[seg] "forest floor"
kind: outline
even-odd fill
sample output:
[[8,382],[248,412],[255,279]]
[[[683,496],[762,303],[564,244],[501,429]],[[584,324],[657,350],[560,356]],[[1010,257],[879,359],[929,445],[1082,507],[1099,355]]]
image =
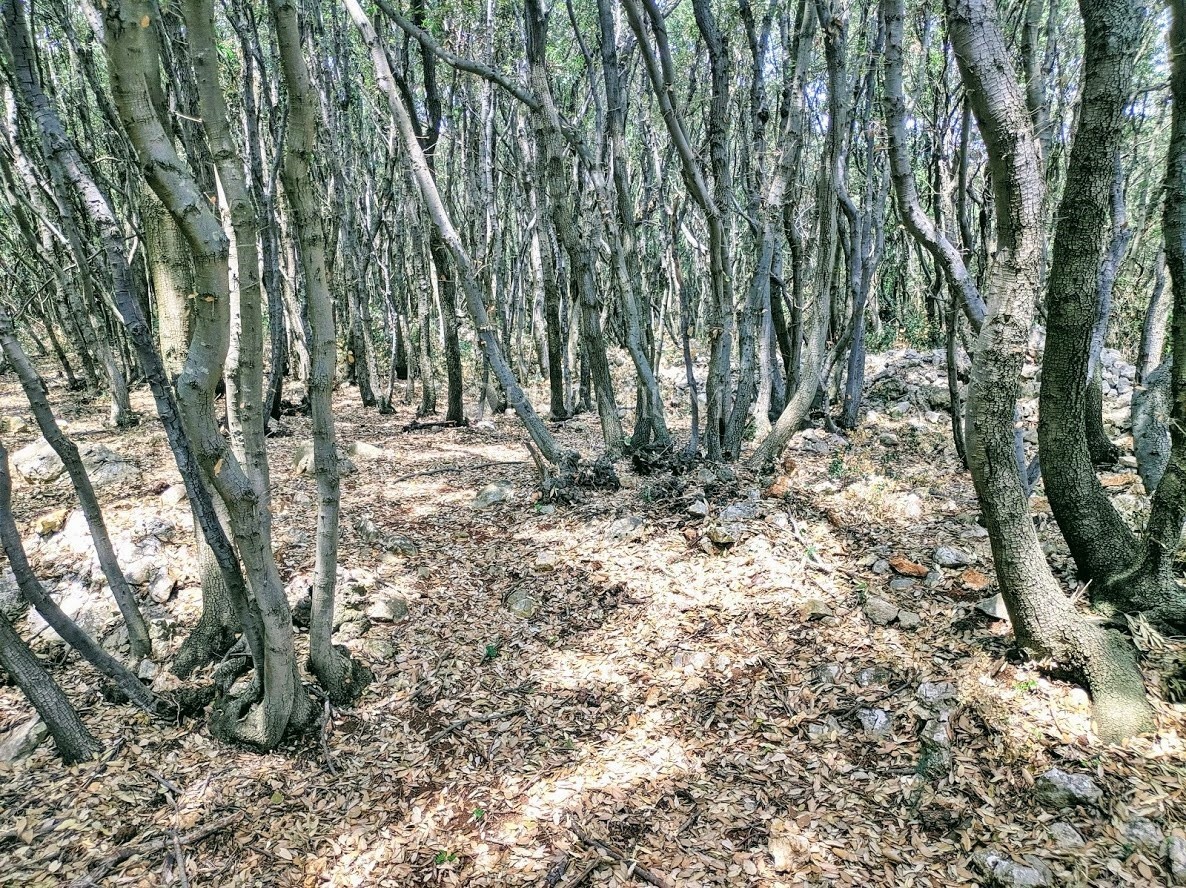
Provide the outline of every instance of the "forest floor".
[[[1009,625],[975,608],[996,589],[970,480],[955,458],[946,413],[932,413],[910,375],[943,370],[902,351],[870,360],[872,416],[846,438],[811,429],[796,436],[782,479],[756,478],[741,468],[701,469],[682,479],[637,476],[621,462],[622,490],[593,492],[574,507],[533,502],[536,477],[513,415],[468,428],[402,432],[412,409],[387,417],[361,409],[353,388],[337,392],[338,435],[358,470],[343,479],[339,638],[373,669],[376,677],[355,707],[335,711],[324,730],[263,756],[212,740],[202,720],[170,726],[102,700],[96,676],[41,631],[35,644],[108,752],[101,761],[65,768],[47,740],[26,759],[0,766],[0,885],[83,884],[229,886],[411,885],[934,886],[988,884],[985,866],[1006,883],[1115,886],[1171,884],[1162,836],[1186,836],[1186,707],[1162,701],[1163,677],[1180,648],[1152,634],[1141,637],[1159,731],[1117,748],[1094,740],[1086,695],[1011,657]],[[171,687],[167,664],[199,609],[188,506],[168,489],[179,480],[156,422],[121,432],[103,427],[103,404],[82,404],[56,385],[50,395],[76,441],[108,446],[136,472],[99,492],[127,570],[136,563],[157,646],[157,688]],[[68,483],[17,483],[16,510],[38,573],[91,630],[119,646],[77,517]],[[313,478],[293,470],[309,421],[286,416],[283,436],[270,439],[277,558],[295,603],[313,568],[315,522]],[[1101,792],[1094,802],[1059,811],[1040,779],[1052,767],[1090,778]],[[30,428],[4,437],[12,450],[37,440],[25,403],[10,376],[0,377],[0,415],[24,417]],[[557,428],[562,441],[591,455],[600,436],[595,416],[582,416]],[[30,708],[14,686],[0,686],[0,733],[27,720]],[[1066,572],[1065,551],[1039,494],[1034,510],[1056,565]],[[1122,466],[1104,481],[1139,510],[1139,480]],[[475,495],[494,481],[506,499],[475,509]],[[185,866],[172,857],[177,835]]]

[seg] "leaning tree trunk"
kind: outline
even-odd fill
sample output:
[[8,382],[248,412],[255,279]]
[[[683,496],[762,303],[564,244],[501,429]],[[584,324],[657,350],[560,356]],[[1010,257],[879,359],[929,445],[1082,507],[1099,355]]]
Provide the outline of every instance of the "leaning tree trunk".
[[76,445],[60,429],[49,404],[45,387],[17,339],[10,318],[0,306],[0,349],[16,371],[42,435],[61,459],[71,480],[87,523],[101,568],[127,628],[131,655],[136,660],[150,656],[152,652],[148,629],[135,597],[118,562],[101,509]]
[[276,32],[284,78],[289,98],[289,117],[281,176],[292,214],[292,225],[298,241],[305,286],[310,333],[311,379],[309,387],[312,417],[314,471],[319,501],[314,584],[310,625],[310,666],[333,703],[346,704],[355,700],[369,679],[369,673],[349,656],[345,648],[332,643],[334,600],[337,562],[340,495],[332,400],[336,361],[336,343],[333,314],[333,298],[329,290],[321,212],[309,163],[319,145],[317,101],[302,48],[295,3],[290,0],[269,0]]
[[[948,31],[968,95],[988,153],[998,233],[997,250],[988,280],[989,308],[975,345],[968,404],[967,447],[969,464],[990,539],[1000,588],[1020,644],[1049,657],[1085,683],[1093,699],[1098,736],[1111,743],[1148,729],[1153,721],[1133,649],[1119,634],[1086,620],[1063,592],[1051,572],[1029,513],[1027,492],[1015,456],[1014,419],[1020,376],[1038,294],[1043,235],[1043,181],[1036,137],[991,0],[945,0]],[[903,0],[882,0],[887,22],[887,45],[902,46]]]
[[4,615],[0,612],[0,665],[18,686],[44,721],[54,739],[60,758],[68,765],[92,759],[102,747],[81,721],[68,699],[27,645],[20,637]]

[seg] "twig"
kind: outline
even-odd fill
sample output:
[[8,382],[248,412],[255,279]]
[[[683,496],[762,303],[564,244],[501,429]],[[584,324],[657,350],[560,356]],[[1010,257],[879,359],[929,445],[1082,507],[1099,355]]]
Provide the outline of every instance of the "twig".
[[612,858],[627,865],[632,867],[632,874],[642,880],[659,888],[670,888],[669,883],[663,878],[650,871],[635,860],[628,857],[605,841],[591,836],[575,825],[569,825],[570,830],[584,843],[600,850]]
[[402,427],[402,432],[406,433],[408,432],[433,428],[445,428],[468,427],[470,423],[466,420],[457,421],[451,420],[424,422],[417,420],[413,420],[412,422]]
[[525,713],[525,707],[518,707],[510,710],[468,717],[451,723],[430,737],[427,742],[431,744],[447,736],[472,723],[482,723],[494,721],[504,718],[509,718]]
[[[575,888],[582,883],[598,868],[604,863],[611,859],[599,853],[595,859],[580,872],[569,884],[569,888]],[[599,848],[594,850],[600,851]]]
[[395,478],[388,483],[394,484],[415,478],[432,476],[456,471],[475,470],[493,467],[523,465],[524,461],[499,461],[483,463],[472,465],[457,465],[417,472]]
[[175,830],[170,830],[170,834],[173,851],[173,857],[178,869],[178,874],[181,888],[189,888],[189,881],[185,864],[184,852],[181,847],[179,839]]
[[321,726],[320,733],[320,740],[321,746],[327,767],[331,775],[337,777],[338,773],[332,761],[327,741],[327,734],[329,725],[332,724],[332,713],[330,703],[327,697],[324,702],[324,715]]
[[180,798],[181,792],[178,787],[162,775],[152,770],[146,772],[163,787],[172,794],[175,800]]
[[97,886],[99,881],[118,864],[134,856],[145,855],[165,850],[174,846],[178,848],[197,843],[241,820],[244,815],[244,811],[238,811],[204,826],[200,827],[185,835],[168,837],[125,847],[103,859],[95,868],[71,883],[71,888],[86,888],[86,886]]

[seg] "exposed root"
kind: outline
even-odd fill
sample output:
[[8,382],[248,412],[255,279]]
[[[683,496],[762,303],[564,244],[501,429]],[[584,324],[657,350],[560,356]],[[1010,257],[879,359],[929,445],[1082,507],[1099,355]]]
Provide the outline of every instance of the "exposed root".
[[348,650],[343,646],[334,644],[332,662],[328,668],[318,668],[310,658],[307,662],[307,668],[316,675],[319,684],[332,704],[336,706],[347,706],[356,702],[363,690],[373,681],[374,675],[363,663],[351,657]]

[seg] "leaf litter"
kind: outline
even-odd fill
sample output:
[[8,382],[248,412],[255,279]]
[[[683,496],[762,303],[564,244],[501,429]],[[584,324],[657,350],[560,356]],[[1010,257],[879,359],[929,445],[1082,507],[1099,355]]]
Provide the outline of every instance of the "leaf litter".
[[[1086,695],[1012,656],[1008,625],[976,612],[974,602],[996,586],[970,483],[958,466],[944,422],[875,415],[849,438],[801,432],[774,480],[731,467],[665,480],[622,472],[622,491],[592,493],[571,508],[533,503],[534,476],[512,417],[490,426],[397,433],[412,416],[363,413],[353,392],[342,391],[338,414],[340,440],[378,443],[344,480],[339,635],[377,674],[357,706],[333,711],[324,730],[265,756],[214,742],[201,722],[170,726],[102,701],[95,677],[59,648],[36,644],[109,753],[98,761],[65,768],[46,745],[0,772],[0,884],[209,885],[732,885],[933,886],[986,884],[973,858],[987,848],[1018,865],[1039,862],[1055,884],[1112,886],[1169,883],[1163,850],[1131,840],[1134,818],[1150,818],[1169,836],[1184,835],[1183,707],[1156,698],[1159,731],[1117,749],[1094,741]],[[314,560],[313,480],[282,470],[308,431],[307,419],[292,417],[293,437],[270,439],[278,564],[295,597]],[[156,643],[168,655],[197,616],[188,508],[148,502],[138,492],[108,491],[103,503],[117,535],[155,513],[181,530],[166,548],[183,590],[151,613],[171,632]],[[102,441],[137,462],[150,489],[164,490],[177,479],[154,425],[125,436],[100,427],[94,409],[71,416],[71,433]],[[1035,802],[1034,783],[1051,766],[1090,777],[1104,790],[1100,806],[1052,812]],[[51,509],[72,508],[68,489],[21,487],[17,518],[26,529]],[[28,707],[14,686],[0,687],[0,730],[28,719]],[[581,416],[558,429],[566,443],[594,451],[596,419]],[[1039,498],[1037,509],[1053,563],[1070,578],[1068,559]],[[1145,652],[1155,698],[1158,668],[1180,653],[1176,641],[1162,642]],[[861,608],[871,594],[898,608],[898,621],[874,626]],[[942,544],[970,554],[973,565],[944,570],[930,556]],[[511,494],[486,508],[474,508],[475,493],[498,480]],[[383,597],[405,604],[370,620],[367,607]],[[70,568],[37,563],[39,572],[65,585]],[[1061,824],[1072,827],[1085,844],[1068,848]],[[9,382],[0,397],[19,410]]]

